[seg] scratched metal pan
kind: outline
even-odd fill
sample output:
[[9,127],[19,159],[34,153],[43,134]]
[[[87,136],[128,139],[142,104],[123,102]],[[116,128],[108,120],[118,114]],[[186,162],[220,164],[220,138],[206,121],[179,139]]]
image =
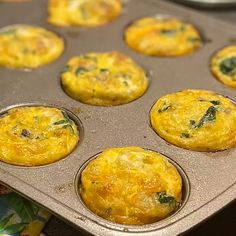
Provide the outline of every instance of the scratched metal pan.
[[[235,90],[229,88],[214,79],[209,69],[209,61],[213,53],[236,39],[236,28],[230,25],[164,1],[144,0],[132,0],[124,2],[124,9],[122,15],[109,24],[95,28],[61,28],[47,24],[46,19],[47,13],[46,6],[47,0],[34,0],[22,3],[0,3],[0,27],[21,23],[37,25],[53,30],[59,34],[65,39],[66,47],[64,54],[55,62],[32,71],[26,71],[0,68],[0,113],[13,106],[26,105],[48,105],[67,109],[71,118],[75,120],[82,131],[82,139],[77,147],[67,158],[49,165],[28,168],[15,166],[0,162],[0,181],[16,191],[43,206],[55,214],[83,230],[95,235],[163,235],[174,235],[185,232],[222,208],[236,198],[236,149],[212,153],[189,151],[169,144],[159,137],[151,128],[149,122],[149,112],[152,105],[160,96],[187,88],[198,89],[209,89],[235,100]],[[160,152],[167,156],[173,164],[177,166],[182,176],[184,184],[183,204],[179,211],[162,221],[144,226],[126,226],[109,222],[91,213],[81,201],[77,193],[80,172],[86,162],[108,147],[135,145]],[[109,51],[117,50],[130,56],[142,66],[151,75],[149,88],[142,97],[128,104],[111,107],[98,107],[84,104],[72,99],[65,94],[60,86],[59,73],[69,59],[76,55],[93,51]],[[127,47],[123,40],[123,31],[126,26],[135,19],[148,15],[172,15],[193,23],[199,29],[206,40],[202,48],[193,54],[177,58],[167,58],[149,57],[135,52]]]

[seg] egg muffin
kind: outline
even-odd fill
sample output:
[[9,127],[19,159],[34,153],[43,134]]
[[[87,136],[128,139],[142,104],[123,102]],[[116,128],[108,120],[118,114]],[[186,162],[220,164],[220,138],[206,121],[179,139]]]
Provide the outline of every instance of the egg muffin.
[[211,61],[211,70],[214,76],[221,82],[230,87],[235,88],[236,88],[236,45],[232,45],[224,48],[218,52],[214,55]]
[[61,159],[68,155],[76,146],[79,140],[79,133],[76,124],[68,117],[67,112],[51,107],[34,106],[36,107],[19,107],[10,109],[0,117],[0,160],[11,164],[23,166],[37,166],[51,163]]
[[157,152],[145,150],[139,147],[124,147],[120,148],[110,148],[99,154],[97,158],[91,161],[82,172],[79,189],[82,199],[89,209],[98,215],[113,222],[122,224],[139,225],[147,224],[156,222],[168,216],[172,213],[177,210],[181,201],[182,193],[182,180],[180,175],[174,166],[168,162],[167,158]]
[[62,53],[64,49],[64,41],[59,36],[54,33],[42,28],[26,25],[13,25],[0,29],[0,66],[10,67],[15,68],[36,68],[45,64],[47,64],[57,59]]
[[152,126],[159,136],[163,138],[167,141],[177,146],[188,149],[199,151],[216,151],[231,148],[236,146],[236,106],[228,99],[211,91],[201,90],[185,90],[179,92],[166,95],[157,100],[150,113],[151,123]]
[[191,53],[201,47],[202,41],[200,35],[198,31],[194,26],[190,24],[174,18],[144,17],[134,22],[126,28],[124,35],[127,45],[131,48],[139,52],[147,55],[158,56],[180,56]]
[[130,58],[118,52],[114,51],[113,52],[101,53],[90,53],[72,58],[61,72],[61,81],[64,91],[73,98],[87,104],[104,106],[124,104],[139,98],[146,90],[148,86],[148,80],[144,70],[140,67]]
[[71,1],[65,0],[49,0],[48,11],[49,13],[48,22],[55,25],[62,26],[87,26],[85,27],[93,26],[97,26],[105,24],[111,21],[120,15],[122,7],[120,0],[69,0]]

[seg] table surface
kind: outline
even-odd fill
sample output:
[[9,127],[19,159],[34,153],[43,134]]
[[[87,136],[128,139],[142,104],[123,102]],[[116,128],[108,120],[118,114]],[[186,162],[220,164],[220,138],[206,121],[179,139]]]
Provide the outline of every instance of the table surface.
[[[236,234],[236,199],[235,201],[218,213],[206,221],[202,223],[195,228],[185,234],[185,236],[208,236],[212,235],[217,236],[217,235],[222,236],[220,235],[235,236]],[[44,233],[49,236],[83,236],[84,234],[73,228],[66,223],[55,217],[52,218],[44,229]],[[226,9],[195,9],[198,11],[209,16],[210,16],[227,21],[236,25],[236,6],[234,7],[230,7],[230,9],[224,8]]]

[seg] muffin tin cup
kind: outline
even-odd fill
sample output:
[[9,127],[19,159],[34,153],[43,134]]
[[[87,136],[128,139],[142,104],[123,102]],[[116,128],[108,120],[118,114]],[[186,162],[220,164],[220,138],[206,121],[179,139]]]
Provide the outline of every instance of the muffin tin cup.
[[[93,217],[98,219],[97,222],[102,225],[109,228],[120,231],[124,231],[124,227],[128,232],[138,233],[136,232],[147,232],[152,230],[156,230],[160,228],[162,223],[171,219],[174,221],[175,215],[179,213],[185,205],[187,203],[190,193],[190,183],[188,178],[184,170],[173,160],[165,155],[161,153],[160,154],[164,156],[177,170],[181,177],[182,181],[182,197],[181,201],[180,206],[177,211],[174,212],[170,215],[163,219],[159,221],[154,223],[136,226],[130,225],[120,224],[109,221],[97,215],[89,209],[83,201],[79,192],[79,186],[81,183],[81,175],[83,171],[91,161],[97,158],[101,153],[101,152],[93,156],[82,165],[78,171],[75,177],[74,183],[74,187],[79,201],[83,208],[87,210],[91,216],[92,215],[94,216]],[[159,152],[155,150],[145,149],[143,150],[147,150],[159,153]]]
[[[171,146],[171,145],[176,147],[182,149],[188,150],[194,152],[213,153],[222,152],[228,150],[233,150],[235,147],[228,148],[223,150],[209,151],[193,150],[193,149],[181,147],[172,143],[168,141],[163,137],[160,137],[162,136],[158,134],[158,133],[153,127],[151,123],[151,117],[149,116],[149,125],[150,129],[152,129],[155,134],[156,132],[156,135],[162,139],[169,145]],[[218,93],[216,94],[224,97],[230,101],[234,104],[236,105],[236,101],[228,96],[226,95],[220,94]],[[157,98],[155,102],[152,105],[149,111],[149,114],[150,114],[152,109],[153,109],[154,106],[160,98]],[[177,91],[173,91],[173,93],[179,92]]]
[[[47,1],[42,0],[15,4],[11,3],[1,4],[0,13],[0,27],[21,23],[44,27],[56,32],[66,40],[66,47],[62,56],[52,63],[28,72],[16,69],[0,68],[0,92],[1,100],[0,109],[1,113],[15,106],[36,105],[55,106],[66,111],[76,123],[79,116],[78,124],[80,128],[80,140],[78,145],[72,153],[65,158],[52,164],[36,167],[20,167],[0,162],[0,182],[30,199],[82,230],[95,235],[109,236],[114,235],[137,235],[141,234],[145,236],[158,235],[174,235],[183,233],[207,218],[236,198],[236,167],[236,148],[214,153],[198,152],[184,149],[171,145],[158,136],[149,125],[149,111],[156,100],[163,95],[186,89],[202,89],[211,90],[234,99],[236,90],[224,86],[211,75],[209,61],[213,53],[236,38],[235,27],[226,23],[207,17],[190,10],[179,7],[165,1],[149,0],[145,1],[137,0],[130,0],[124,3],[125,10],[117,19],[106,25],[93,28],[78,28],[74,27],[62,28],[50,25],[46,22],[47,16]],[[139,226],[131,226],[115,224],[102,219],[87,209],[76,192],[80,172],[93,155],[111,147],[121,147],[123,146],[138,146],[157,151],[170,158],[175,166],[180,166],[179,171],[183,170],[182,176],[185,187],[185,202],[179,211],[167,218],[154,224]],[[135,101],[118,106],[108,107],[91,106],[72,99],[63,92],[58,76],[69,59],[75,56],[92,52],[104,52],[114,50],[120,51],[130,57],[147,71],[152,71],[151,82],[148,89],[144,95]],[[210,40],[199,50],[189,55],[176,58],[168,58],[150,57],[136,52],[128,47],[123,40],[123,31],[128,23],[145,16],[152,16],[157,14],[177,17],[193,24],[203,33],[205,38]],[[24,14],[29,17],[23,19]],[[37,8],[38,15],[34,13]]]
[[[212,40],[206,36],[206,35],[202,27],[197,23],[187,19],[189,17],[183,16],[177,16],[173,14],[162,14],[156,13],[158,14],[148,15],[143,15],[137,18],[126,24],[123,30],[123,40],[127,47],[128,48],[131,50],[132,50],[137,53],[147,57],[162,58],[177,59],[181,57],[187,57],[191,55],[192,54],[194,54],[201,50],[204,50],[205,45],[212,42]],[[129,27],[134,23],[139,20],[146,17],[153,17],[159,19],[174,19],[176,18],[180,20],[184,23],[190,23],[198,32],[201,39],[202,40],[201,45],[199,48],[195,49],[191,52],[186,54],[180,55],[167,56],[161,55],[151,55],[143,54],[143,53],[131,48],[126,42],[125,37],[125,30]]]
[[40,102],[29,102],[31,103],[24,102],[26,103],[21,103],[13,105],[8,106],[4,108],[0,109],[0,118],[6,114],[7,114],[9,110],[16,108],[25,107],[43,107],[56,108],[62,111],[66,112],[70,119],[74,121],[74,122],[77,127],[79,134],[79,140],[77,144],[71,152],[67,155],[56,161],[51,163],[33,166],[27,166],[12,164],[5,162],[0,160],[0,162],[1,162],[8,165],[12,165],[18,168],[39,168],[43,166],[49,165],[53,165],[53,164],[66,158],[70,156],[78,147],[82,141],[84,136],[84,131],[82,123],[78,117],[71,111],[59,105],[53,105],[52,103]]
[[[66,47],[66,42],[64,38],[61,33],[57,32],[55,31],[57,30],[50,30],[48,26],[44,27],[39,26],[41,25],[31,24],[27,24],[19,22],[18,23],[9,25],[6,25],[0,28],[0,33],[12,28],[12,27],[29,26],[35,27],[42,28],[49,32],[53,33],[56,36],[61,39],[63,43],[63,47],[64,47],[61,53],[57,58],[50,61],[50,62],[43,64],[39,64],[38,66],[31,68],[33,67],[21,67],[17,68],[13,66],[6,66],[4,67],[10,69],[14,70],[18,70],[27,72],[31,72],[38,69],[39,68],[47,66],[54,63],[56,61],[65,53]],[[23,0],[18,2],[13,2],[16,3],[25,2],[30,1],[32,0]]]

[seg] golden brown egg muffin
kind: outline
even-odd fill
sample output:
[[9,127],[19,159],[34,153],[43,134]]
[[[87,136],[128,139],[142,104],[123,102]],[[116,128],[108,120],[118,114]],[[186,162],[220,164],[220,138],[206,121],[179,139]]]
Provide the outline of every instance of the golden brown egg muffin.
[[61,73],[61,81],[64,91],[73,98],[87,104],[107,106],[112,105],[117,105],[127,103],[136,99],[143,95],[148,86],[148,80],[143,69],[136,64],[132,59],[118,52],[99,53],[91,53],[75,57],[71,59]]
[[228,99],[211,91],[201,90],[185,90],[179,92],[166,95],[160,98],[155,104],[151,110],[150,114],[151,122],[153,129],[163,138],[174,145],[188,149],[199,151],[216,151],[231,148],[236,146],[236,106]]
[[236,88],[236,45],[232,45],[224,48],[218,52],[214,55],[211,61],[211,70],[214,76],[220,81],[226,85],[233,88]]
[[182,180],[177,170],[164,156],[159,153],[142,149],[138,147],[124,147],[122,148],[111,148],[104,151],[95,159],[90,162],[83,171],[81,175],[80,188],[80,192],[82,199],[89,209],[98,215],[113,222],[123,224],[140,225],[153,223],[166,217],[178,209],[182,194]]
[[120,0],[69,0],[71,1],[65,0],[49,0],[48,10],[49,12],[48,22],[55,25],[62,26],[96,26],[108,23],[120,15],[122,7]]
[[6,113],[0,117],[0,160],[11,164],[25,166],[37,166],[51,163],[61,159],[68,155],[76,146],[79,140],[79,134],[76,124],[68,116],[66,112],[52,107],[44,107],[39,106],[35,107],[19,107],[11,109]]
[[147,55],[160,56],[180,56],[191,53],[201,47],[202,41],[198,31],[194,26],[190,24],[174,18],[165,18],[149,17],[145,17],[133,22],[130,26],[127,27],[124,34],[125,40],[129,47],[139,52]]
[[45,64],[47,64],[57,59],[62,53],[64,49],[64,41],[58,36],[54,33],[39,27],[37,27],[26,25],[13,25],[0,29],[0,66],[3,66],[15,68],[36,68]]

